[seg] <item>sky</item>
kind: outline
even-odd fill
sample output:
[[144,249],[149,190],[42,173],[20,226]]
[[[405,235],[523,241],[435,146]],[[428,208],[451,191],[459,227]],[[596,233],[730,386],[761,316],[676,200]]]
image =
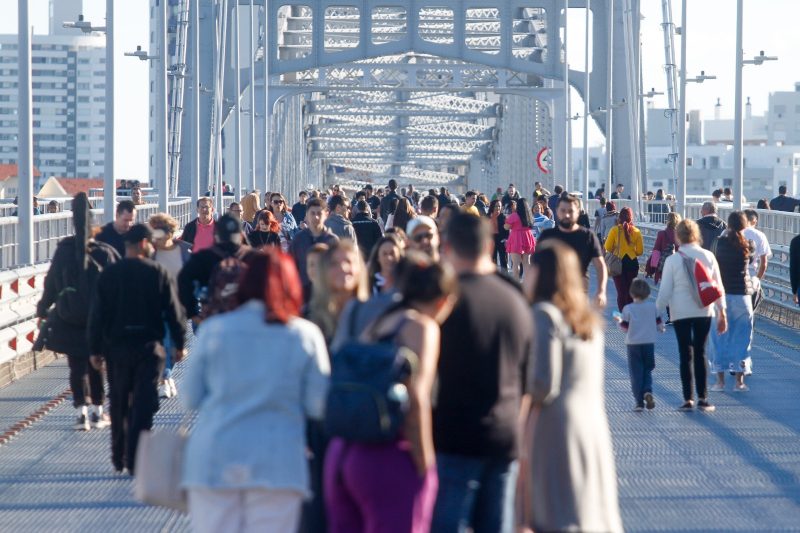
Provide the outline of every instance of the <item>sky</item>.
[[[118,57],[117,68],[116,98],[117,106],[116,138],[117,176],[147,176],[148,124],[148,69],[144,62],[122,56],[123,52],[134,50],[138,43],[146,46],[149,31],[148,0],[126,0],[115,3],[117,20],[116,48]],[[689,84],[687,91],[687,109],[700,109],[706,119],[713,118],[717,98],[721,98],[723,118],[732,118],[734,96],[736,0],[688,0],[687,18],[688,76],[694,77],[704,70],[707,75],[716,75],[718,79],[699,84]],[[794,90],[794,83],[800,80],[800,55],[795,51],[799,43],[797,23],[800,18],[800,0],[744,0],[744,51],[747,59],[763,51],[780,59],[760,66],[748,66],[744,68],[743,95],[751,98],[753,114],[758,115],[767,111],[769,92]],[[666,79],[664,72],[664,42],[662,28],[661,0],[641,0],[643,20],[641,24],[644,86],[665,93]],[[582,64],[583,44],[583,24],[577,15],[570,16],[569,53],[571,64]],[[36,33],[48,33],[48,0],[30,0],[32,24]],[[17,33],[16,1],[3,0],[6,15],[0,18],[0,33]],[[89,21],[104,21],[105,0],[84,0],[84,14]],[[681,25],[681,0],[672,0],[674,23]],[[582,144],[582,123],[574,122],[573,141],[576,146]],[[603,144],[602,135],[592,126],[590,137],[590,145]],[[583,104],[579,97],[573,93],[573,111],[582,112]],[[652,99],[655,107],[666,107],[666,96],[659,96]],[[680,61],[680,37],[675,37],[675,60]]]

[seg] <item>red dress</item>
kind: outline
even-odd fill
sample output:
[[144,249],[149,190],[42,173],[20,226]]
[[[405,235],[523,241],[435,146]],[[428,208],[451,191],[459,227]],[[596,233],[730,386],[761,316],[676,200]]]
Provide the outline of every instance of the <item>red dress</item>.
[[511,227],[509,236],[506,242],[506,250],[508,253],[523,254],[532,254],[535,249],[535,241],[530,227],[523,226],[520,218],[517,213],[513,213],[506,217],[505,223]]

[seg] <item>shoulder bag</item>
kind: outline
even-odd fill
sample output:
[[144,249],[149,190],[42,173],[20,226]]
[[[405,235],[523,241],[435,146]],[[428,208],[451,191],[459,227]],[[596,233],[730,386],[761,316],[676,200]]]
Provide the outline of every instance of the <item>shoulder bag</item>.
[[186,513],[188,509],[187,493],[181,486],[184,452],[188,434],[188,413],[182,421],[180,428],[176,431],[167,429],[141,431],[136,454],[136,469],[133,488],[135,499],[143,503],[167,508]]
[[605,254],[605,260],[609,274],[611,277],[619,276],[622,272],[622,260],[619,256],[620,246],[620,233],[619,226],[617,226],[618,231],[617,238],[616,248],[613,252],[608,250]]

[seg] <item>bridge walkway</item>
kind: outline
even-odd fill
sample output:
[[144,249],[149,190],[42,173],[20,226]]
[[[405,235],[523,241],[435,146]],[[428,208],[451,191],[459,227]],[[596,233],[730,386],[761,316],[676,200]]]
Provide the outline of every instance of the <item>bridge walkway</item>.
[[[676,344],[672,330],[658,337],[654,389],[658,407],[652,412],[632,413],[633,401],[629,390],[623,333],[609,326],[606,338],[606,402],[614,440],[622,515],[626,531],[800,531],[800,335],[794,330],[758,318],[752,356],[755,373],[749,381],[750,393],[712,393],[717,410],[714,414],[676,412],[681,400]],[[189,519],[176,513],[138,504],[132,499],[130,478],[114,474],[109,460],[109,430],[84,433],[71,430],[74,413],[66,393],[68,365],[62,359],[0,390],[0,531],[74,531],[99,530],[111,527],[116,531],[189,531]],[[177,426],[184,413],[177,399],[164,400],[156,419],[156,427]],[[176,372],[179,389],[182,369],[179,364]],[[613,287],[609,288],[609,301],[614,302]]]

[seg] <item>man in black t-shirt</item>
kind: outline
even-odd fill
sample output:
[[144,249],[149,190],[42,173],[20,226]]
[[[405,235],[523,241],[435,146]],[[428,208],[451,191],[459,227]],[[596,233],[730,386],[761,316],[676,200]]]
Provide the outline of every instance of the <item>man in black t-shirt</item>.
[[379,213],[381,202],[380,198],[373,194],[373,187],[371,184],[367,184],[364,188],[364,190],[366,197],[365,199],[369,206],[371,210],[372,216],[373,219],[377,219]]
[[539,243],[552,238],[558,239],[572,247],[578,255],[588,288],[588,268],[590,263],[594,265],[598,280],[597,292],[595,298],[597,306],[604,307],[606,303],[606,294],[607,272],[603,256],[603,250],[597,237],[592,231],[578,224],[578,219],[580,215],[580,201],[575,195],[565,194],[560,197],[557,208],[558,214],[558,224],[556,228],[546,230],[539,236]]
[[518,420],[532,338],[530,309],[518,288],[500,277],[490,255],[492,244],[491,230],[484,218],[460,213],[454,215],[447,227],[444,243],[444,257],[459,274],[460,297],[450,316],[441,327],[441,346],[438,371],[438,394],[434,402],[433,429],[439,479],[439,488],[431,531],[452,532],[468,526],[475,531],[498,532],[511,530],[514,512],[514,490],[518,469]]

